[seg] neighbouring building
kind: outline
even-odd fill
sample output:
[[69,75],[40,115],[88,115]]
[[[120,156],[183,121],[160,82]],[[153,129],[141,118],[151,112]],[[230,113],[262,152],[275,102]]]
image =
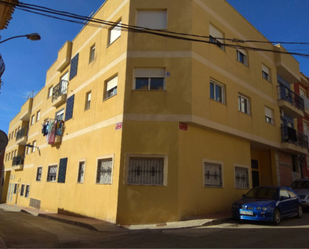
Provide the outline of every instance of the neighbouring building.
[[15,9],[14,5],[9,5],[11,4],[18,3],[18,0],[2,0],[7,3],[9,4],[0,3],[0,30],[6,29],[11,19]]
[[[86,25],[73,41],[67,41],[59,51],[57,59],[47,72],[45,85],[34,97],[27,100],[9,126],[9,143],[6,150],[4,187],[8,191],[6,203],[54,211],[75,213],[119,224],[136,224],[175,221],[190,216],[230,210],[232,202],[255,185],[290,185],[294,178],[301,178],[308,152],[308,138],[298,126],[297,119],[307,119],[304,98],[294,92],[297,84],[309,87],[308,79],[300,73],[299,64],[291,55],[282,53],[255,51],[241,47],[260,48],[282,52],[287,52],[281,45],[274,46],[230,5],[224,0],[158,0],[154,1],[134,0],[107,0],[93,17],[116,23],[111,27],[102,24],[102,28]],[[162,32],[166,30],[181,33],[209,35],[208,43],[181,40],[139,32],[128,32],[118,28],[119,23],[145,27]],[[267,43],[237,42],[225,41],[219,38],[235,38],[239,40],[259,40]],[[236,49],[226,45],[231,43],[240,46]]]

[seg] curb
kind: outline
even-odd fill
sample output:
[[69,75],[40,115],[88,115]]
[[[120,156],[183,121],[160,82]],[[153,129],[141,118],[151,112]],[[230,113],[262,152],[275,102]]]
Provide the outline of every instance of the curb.
[[101,232],[101,231],[92,226],[88,224],[76,221],[68,220],[62,218],[56,217],[51,216],[43,214],[38,214],[39,217],[45,218],[58,221],[72,225],[78,226],[92,230],[96,231]]
[[201,225],[203,226],[202,227],[217,225],[230,221],[233,221],[233,218],[231,217],[228,218],[216,219],[205,223]]

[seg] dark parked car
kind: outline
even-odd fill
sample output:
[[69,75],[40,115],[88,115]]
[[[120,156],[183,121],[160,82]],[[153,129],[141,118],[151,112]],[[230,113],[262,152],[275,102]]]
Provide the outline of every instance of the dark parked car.
[[252,189],[240,199],[235,202],[232,207],[232,213],[234,218],[239,219],[245,220],[264,221],[270,221],[276,224],[279,224],[282,218],[286,218],[296,216],[300,218],[303,216],[303,212],[299,197],[296,194],[292,189],[288,187],[268,186],[259,186]]
[[299,197],[302,205],[304,209],[309,209],[309,179],[300,179],[296,180],[292,183],[291,187],[294,191]]

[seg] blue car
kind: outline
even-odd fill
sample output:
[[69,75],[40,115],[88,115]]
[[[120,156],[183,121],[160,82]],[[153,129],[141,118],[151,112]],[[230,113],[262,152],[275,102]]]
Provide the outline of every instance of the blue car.
[[295,193],[292,189],[288,187],[268,186],[259,186],[252,189],[240,199],[235,202],[232,207],[232,211],[233,217],[237,219],[257,221],[270,221],[276,224],[279,224],[282,218],[286,218],[296,216],[300,219],[303,215],[303,212],[299,197]]

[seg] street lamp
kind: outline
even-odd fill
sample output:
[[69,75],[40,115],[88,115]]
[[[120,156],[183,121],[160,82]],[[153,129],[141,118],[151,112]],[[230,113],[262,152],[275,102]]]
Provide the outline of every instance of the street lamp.
[[32,41],[36,41],[41,39],[40,35],[37,33],[32,33],[30,34],[29,34],[17,36],[12,37],[2,41],[0,41],[0,44],[12,39],[23,37],[27,37],[26,38],[31,40]]

